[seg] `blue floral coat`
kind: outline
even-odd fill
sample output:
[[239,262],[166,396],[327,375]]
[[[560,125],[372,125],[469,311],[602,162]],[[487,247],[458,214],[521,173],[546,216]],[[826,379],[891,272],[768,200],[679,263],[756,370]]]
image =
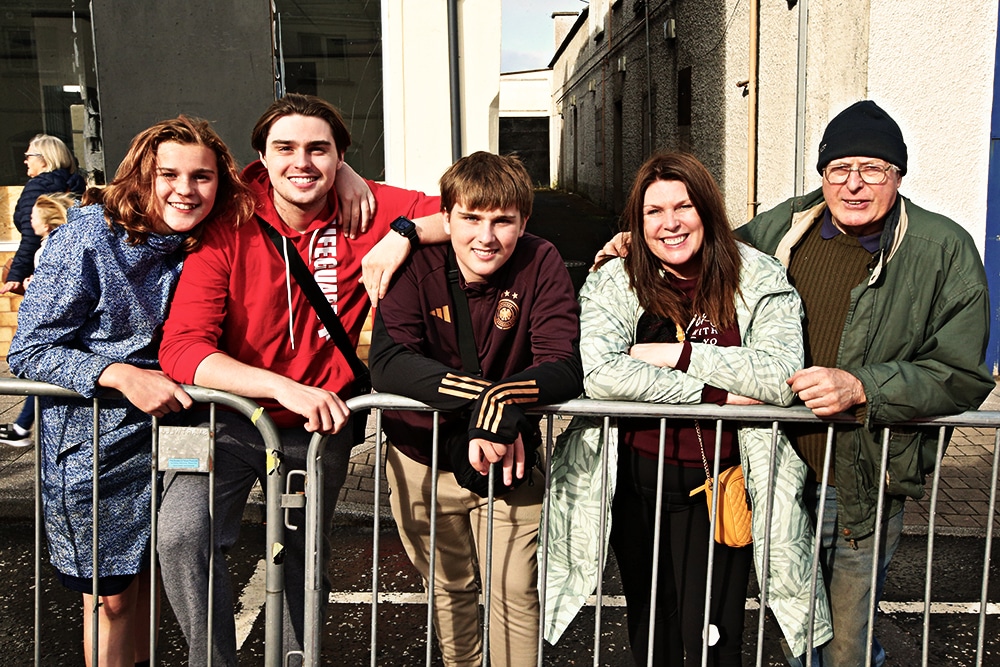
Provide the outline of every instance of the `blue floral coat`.
[[[7,358],[16,376],[56,384],[81,394],[85,399],[41,398],[42,489],[46,531],[52,564],[64,574],[87,578],[92,576],[92,539],[93,401],[99,376],[111,363],[120,362],[151,369],[156,368],[159,341],[169,301],[181,270],[183,235],[150,235],[146,244],[128,245],[123,227],[106,223],[102,206],[69,210],[69,222],[53,231],[20,309],[17,329]],[[151,417],[121,399],[100,402],[98,576],[135,574],[145,567],[150,531],[151,489]]]

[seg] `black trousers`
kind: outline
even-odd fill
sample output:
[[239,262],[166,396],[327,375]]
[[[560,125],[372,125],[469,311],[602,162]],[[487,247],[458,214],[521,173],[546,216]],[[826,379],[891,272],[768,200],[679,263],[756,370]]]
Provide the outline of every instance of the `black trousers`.
[[[701,665],[702,641],[710,519],[704,494],[689,497],[689,492],[705,483],[704,468],[665,465],[655,621],[653,627],[653,664],[668,667],[697,667]],[[636,664],[646,666],[650,623],[654,525],[657,482],[657,462],[640,456],[628,447],[621,447],[617,489],[612,508],[613,518],[610,539],[620,570],[626,600],[630,642]],[[710,623],[718,628],[719,638],[709,649],[708,665],[738,667],[742,664],[742,640],[749,573],[752,560],[752,547],[733,548],[714,543],[714,558]]]

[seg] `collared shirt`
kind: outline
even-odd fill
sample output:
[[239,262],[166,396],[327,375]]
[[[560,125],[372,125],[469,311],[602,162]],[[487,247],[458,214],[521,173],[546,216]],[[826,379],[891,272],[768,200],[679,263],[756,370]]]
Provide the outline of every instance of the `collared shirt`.
[[[825,240],[829,240],[844,232],[835,225],[829,207],[824,211],[821,232],[821,237]],[[859,237],[856,237],[861,246],[870,253],[874,254],[879,251],[882,231],[881,230],[872,234]]]

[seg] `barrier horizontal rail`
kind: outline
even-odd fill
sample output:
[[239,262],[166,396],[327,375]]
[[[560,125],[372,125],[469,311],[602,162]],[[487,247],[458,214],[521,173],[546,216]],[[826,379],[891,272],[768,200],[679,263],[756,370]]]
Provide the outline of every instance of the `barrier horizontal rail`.
[[[278,550],[273,547],[284,543],[284,524],[280,500],[284,491],[285,473],[282,465],[276,464],[276,474],[269,475],[267,482],[266,537],[265,666],[278,667],[283,664],[282,630],[283,612],[283,564],[270,556]],[[268,415],[252,400],[217,390],[191,385],[181,385],[195,402],[213,405],[221,405],[227,407],[251,419],[259,431],[267,449],[273,453],[276,462],[280,462],[282,450],[277,427]],[[35,578],[34,665],[41,665],[41,597],[42,588],[40,584],[43,530],[41,498],[41,462],[40,431],[37,427],[42,417],[36,409],[33,437],[35,441],[34,453],[35,517]],[[93,399],[88,399],[75,392],[52,384],[17,378],[0,378],[0,395],[34,397],[72,398],[93,401],[95,416],[100,409],[101,401],[123,399],[119,392],[108,390],[97,391]],[[158,432],[159,420],[152,417],[152,475],[158,474],[155,464],[159,439]],[[155,639],[156,635],[155,605],[150,615],[151,664],[156,665]],[[151,518],[151,559],[155,558],[157,503],[153,501]],[[93,626],[93,643],[96,651],[99,628],[95,618]],[[156,591],[156,566],[151,568],[151,588]],[[93,530],[96,542],[97,528],[95,515]],[[97,474],[94,478],[95,494],[97,489]]]
[[[658,404],[638,402],[601,400],[581,398],[561,403],[527,409],[528,414],[567,416],[652,417],[707,419],[729,421],[773,422],[802,422],[848,424],[858,424],[856,419],[845,413],[826,418],[818,418],[807,408],[801,406],[785,407],[766,405],[745,406],[705,404]],[[916,419],[887,426],[940,426],[1000,428],[1000,411],[968,411],[957,415]],[[435,410],[421,402],[401,396],[378,392],[349,399],[346,406],[353,412],[369,409],[430,411]]]
[[[678,405],[578,399],[563,403],[532,409],[528,413],[549,416],[596,416],[612,418],[635,417],[667,419],[707,419],[718,421],[771,425],[775,430],[783,423],[812,423],[829,425],[831,435],[837,427],[847,426],[862,427],[853,416],[845,414],[823,419],[817,417],[808,409],[802,406],[787,408],[766,405],[744,406],[720,406],[712,404]],[[941,469],[940,462],[947,439],[948,428],[962,427],[999,429],[1000,425],[1000,411],[969,411],[958,415],[917,419],[890,425],[876,425],[872,427],[885,430],[883,441],[884,454],[888,452],[888,429],[903,427],[936,428],[939,432],[938,462],[932,481],[928,479],[928,490],[931,494],[931,523],[929,531],[925,610],[925,626],[929,621],[929,608],[930,569],[933,552],[934,512]],[[394,395],[377,393],[353,398],[347,403],[352,412],[373,409],[379,422],[382,410],[435,411],[431,407],[412,399]],[[986,538],[987,560],[984,566],[981,610],[986,608],[987,569],[992,539],[992,529],[988,529]],[[992,526],[994,513],[998,462],[995,460],[991,487],[988,525]],[[979,647],[977,664],[982,664],[984,614],[980,619]],[[377,556],[373,556],[373,601],[377,601]],[[372,626],[372,653],[373,665],[376,633],[374,604]],[[819,545],[817,540],[814,558],[814,574],[818,565]],[[925,631],[923,664],[927,664],[928,649]],[[758,637],[762,637],[764,628],[762,610]],[[880,475],[884,478],[887,463],[884,455]],[[377,444],[381,446],[382,438],[378,422]],[[869,612],[874,616],[874,601]],[[381,474],[376,463],[376,475]],[[758,665],[762,657],[758,650]],[[995,457],[1000,448],[994,447]],[[811,664],[811,654],[806,661]],[[376,494],[379,483],[376,479]]]

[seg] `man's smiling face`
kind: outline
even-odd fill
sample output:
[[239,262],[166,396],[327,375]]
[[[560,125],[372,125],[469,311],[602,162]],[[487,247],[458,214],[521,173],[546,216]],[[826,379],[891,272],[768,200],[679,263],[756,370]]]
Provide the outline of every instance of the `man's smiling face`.
[[275,208],[288,225],[296,228],[309,224],[327,204],[327,198],[334,185],[337,171],[342,162],[342,158],[335,143],[330,126],[324,119],[310,116],[291,115],[280,118],[273,123],[268,134],[265,151],[260,157],[268,172],[274,195]]

